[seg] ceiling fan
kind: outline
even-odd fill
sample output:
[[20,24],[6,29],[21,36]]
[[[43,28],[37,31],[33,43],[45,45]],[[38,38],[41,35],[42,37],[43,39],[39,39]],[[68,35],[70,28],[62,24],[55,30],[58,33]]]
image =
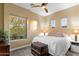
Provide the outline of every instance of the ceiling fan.
[[40,7],[44,9],[47,14],[48,12],[48,11],[47,7],[48,3],[36,4],[33,3],[31,4],[32,8],[35,7]]

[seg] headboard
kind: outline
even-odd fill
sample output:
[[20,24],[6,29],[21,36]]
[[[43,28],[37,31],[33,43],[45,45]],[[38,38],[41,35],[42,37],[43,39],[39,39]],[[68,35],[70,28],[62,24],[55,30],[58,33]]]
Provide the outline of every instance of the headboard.
[[53,36],[60,37],[64,37],[64,33],[62,32],[50,32],[49,31],[48,36]]

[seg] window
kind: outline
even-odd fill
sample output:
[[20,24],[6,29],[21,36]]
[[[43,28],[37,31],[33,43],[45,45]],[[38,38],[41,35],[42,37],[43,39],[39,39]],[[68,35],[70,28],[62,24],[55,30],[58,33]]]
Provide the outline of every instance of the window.
[[51,20],[51,27],[54,28],[56,27],[56,21],[55,20]]
[[37,29],[37,21],[31,21],[31,26],[30,27],[31,31],[36,31]]
[[16,16],[11,15],[8,17],[10,17],[9,30],[10,34],[9,32],[10,36],[11,41],[12,40],[19,39],[23,39],[27,37],[27,18]]
[[68,18],[67,17],[63,17],[61,20],[61,27],[63,28],[67,28],[67,24]]

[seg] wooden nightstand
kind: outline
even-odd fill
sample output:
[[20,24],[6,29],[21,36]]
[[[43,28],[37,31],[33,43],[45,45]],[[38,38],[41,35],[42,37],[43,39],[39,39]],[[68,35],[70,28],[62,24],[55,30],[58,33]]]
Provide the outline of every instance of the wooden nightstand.
[[10,47],[9,44],[6,42],[0,42],[0,56],[9,56],[10,54],[10,49],[9,51]]
[[79,53],[79,42],[73,41],[71,43],[71,51]]

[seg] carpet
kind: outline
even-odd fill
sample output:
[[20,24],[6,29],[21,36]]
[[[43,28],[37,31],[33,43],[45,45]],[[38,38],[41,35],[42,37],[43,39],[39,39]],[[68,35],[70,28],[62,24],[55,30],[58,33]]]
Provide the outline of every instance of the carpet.
[[[20,49],[10,52],[10,56],[33,56],[31,53],[31,47],[26,47],[21,49]],[[79,56],[79,53],[74,52],[72,51],[68,51],[66,54],[66,56]]]

